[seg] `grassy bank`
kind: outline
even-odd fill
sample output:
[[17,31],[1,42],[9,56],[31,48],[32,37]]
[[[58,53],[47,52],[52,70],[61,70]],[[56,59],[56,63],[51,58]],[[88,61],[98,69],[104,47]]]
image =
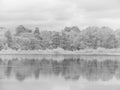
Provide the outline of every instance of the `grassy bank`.
[[46,56],[46,54],[55,55],[120,55],[120,49],[105,49],[101,48],[97,49],[87,49],[76,51],[69,51],[58,48],[59,49],[55,49],[51,50],[50,49],[44,50],[16,50],[18,51],[14,50],[4,50],[0,51],[1,56],[2,55],[11,54],[24,54],[22,55],[29,54],[34,54],[32,55],[37,54],[41,54],[41,55],[45,54]]

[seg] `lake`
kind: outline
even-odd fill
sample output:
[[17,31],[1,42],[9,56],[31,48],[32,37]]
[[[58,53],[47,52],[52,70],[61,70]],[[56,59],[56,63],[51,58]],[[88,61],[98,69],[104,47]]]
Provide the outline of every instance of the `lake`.
[[118,56],[51,56],[47,55],[42,56],[38,55],[32,55],[34,56],[29,55],[25,56],[26,55],[21,56],[21,55],[16,56],[16,55],[9,56],[2,55],[4,56],[0,56],[0,90],[120,90],[120,57]]

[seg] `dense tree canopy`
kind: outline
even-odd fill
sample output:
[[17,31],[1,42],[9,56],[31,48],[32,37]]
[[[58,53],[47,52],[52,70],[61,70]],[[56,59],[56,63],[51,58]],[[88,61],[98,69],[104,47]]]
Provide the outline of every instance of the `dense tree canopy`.
[[88,49],[107,48],[105,49],[119,48],[120,46],[120,30],[117,30],[115,31],[108,27],[96,27],[94,26],[85,28],[84,30],[80,30],[77,26],[70,27],[66,27],[62,30],[60,32],[54,31],[40,31],[38,27],[37,27],[33,30],[28,29],[23,26],[24,25],[19,25],[16,29],[16,33],[14,34],[11,33],[10,30],[6,31],[4,37],[5,35],[5,39],[6,37],[4,44],[2,41],[4,40],[0,40],[0,50],[4,49],[6,47],[17,50],[19,49],[22,50],[36,50],[43,49],[41,50],[50,49],[61,48],[65,50],[75,50]]

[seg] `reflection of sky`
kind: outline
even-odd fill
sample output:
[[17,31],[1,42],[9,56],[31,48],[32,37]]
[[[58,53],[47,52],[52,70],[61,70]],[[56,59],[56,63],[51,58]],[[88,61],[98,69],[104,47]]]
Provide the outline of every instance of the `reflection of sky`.
[[38,80],[37,81],[33,79],[29,79],[23,82],[19,82],[13,79],[5,80],[1,80],[0,83],[0,90],[120,90],[120,82],[116,80],[113,80],[115,79],[105,82],[105,83],[100,81],[96,82],[89,82],[85,80],[82,80],[78,82],[66,81],[62,79],[53,78],[45,79],[47,78],[42,78]]

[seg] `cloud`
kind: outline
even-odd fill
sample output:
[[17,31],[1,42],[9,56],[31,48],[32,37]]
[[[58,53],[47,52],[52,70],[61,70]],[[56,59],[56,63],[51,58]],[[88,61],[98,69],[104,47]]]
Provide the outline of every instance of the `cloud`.
[[81,27],[92,25],[96,25],[98,26],[105,25],[112,26],[112,24],[114,24],[113,26],[114,28],[118,28],[120,25],[119,26],[120,10],[120,1],[118,0],[0,0],[0,24],[3,25],[10,25],[23,24],[32,25],[30,24],[36,25],[45,24],[46,27],[50,27],[50,25],[55,27],[56,24],[56,27],[62,27],[68,25],[77,25]]
[[120,0],[67,0],[69,3],[70,1],[78,6],[78,8],[83,8],[87,10],[88,11],[99,11],[109,9],[118,8],[120,4],[119,1]]

